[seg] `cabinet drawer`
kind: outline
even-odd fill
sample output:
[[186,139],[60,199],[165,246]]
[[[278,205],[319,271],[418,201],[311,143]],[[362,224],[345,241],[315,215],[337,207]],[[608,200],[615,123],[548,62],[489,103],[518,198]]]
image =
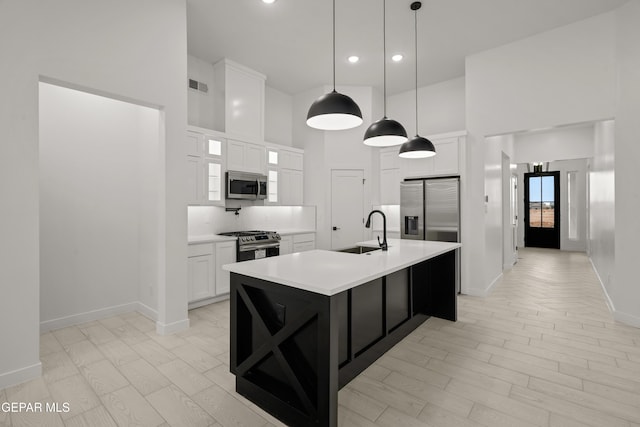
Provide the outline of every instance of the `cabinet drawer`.
[[214,245],[211,243],[207,243],[203,244],[192,244],[188,246],[188,257],[201,256],[206,255],[210,255],[214,253]]
[[306,233],[304,234],[299,234],[293,235],[293,243],[296,244],[296,243],[311,242],[315,241],[315,233]]

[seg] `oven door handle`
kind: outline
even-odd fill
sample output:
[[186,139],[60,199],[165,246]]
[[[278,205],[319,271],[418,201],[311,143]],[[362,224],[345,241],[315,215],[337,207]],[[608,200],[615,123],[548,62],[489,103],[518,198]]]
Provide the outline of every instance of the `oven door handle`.
[[277,243],[266,244],[262,244],[250,245],[240,246],[239,249],[240,252],[244,252],[263,249],[274,248],[278,248],[280,244],[279,242],[275,242]]

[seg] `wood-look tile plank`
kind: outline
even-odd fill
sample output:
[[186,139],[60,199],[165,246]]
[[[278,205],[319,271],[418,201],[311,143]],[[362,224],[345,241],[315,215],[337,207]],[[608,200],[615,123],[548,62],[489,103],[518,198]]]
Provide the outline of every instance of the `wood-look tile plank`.
[[484,425],[494,427],[510,427],[514,426],[523,427],[531,427],[536,425],[527,422],[526,420],[519,419],[478,403],[475,403],[468,418]]
[[63,347],[51,332],[40,334],[40,355],[42,356],[56,352],[63,351]]
[[612,415],[616,414],[619,417],[629,421],[640,422],[640,411],[638,407],[634,407],[630,405],[615,401],[611,397],[607,398],[584,391],[575,389],[537,378],[531,378],[528,388],[556,397],[565,401],[569,401],[587,407],[596,407],[601,411]]
[[73,326],[68,327],[52,331],[52,333],[56,338],[61,345],[64,346],[72,344],[86,339],[86,337],[77,326]]
[[61,405],[66,402],[69,406],[70,412],[63,412],[60,414],[63,419],[67,419],[100,405],[100,401],[95,393],[84,378],[80,375],[75,375],[50,384],[49,387],[53,401]]
[[157,369],[162,373],[174,384],[184,391],[187,395],[191,396],[196,393],[205,389],[213,385],[213,383],[202,374],[180,359],[177,359],[166,364],[158,366]]
[[472,401],[453,394],[415,378],[400,374],[396,372],[392,372],[383,382],[394,388],[405,391],[423,401],[436,405],[454,413],[464,417],[468,416],[473,405]]
[[98,350],[115,366],[120,366],[141,358],[141,356],[137,353],[128,345],[119,339],[117,339],[97,346]]
[[175,355],[187,363],[199,372],[203,373],[223,363],[213,355],[201,349],[193,344],[188,343],[181,346],[176,347],[171,350]]
[[499,366],[489,363],[484,363],[471,358],[466,358],[453,354],[449,354],[445,359],[446,362],[453,364],[490,377],[502,380],[511,384],[521,385],[526,387],[529,380],[529,375],[524,373]]
[[377,419],[388,406],[387,404],[378,401],[368,396],[363,394],[347,385],[339,391],[338,398],[338,403],[344,407],[348,407],[353,412],[373,422]]
[[192,399],[211,416],[218,422],[224,426],[263,426],[267,424],[266,420],[258,415],[248,407],[235,398],[217,385],[214,385],[195,394]]
[[498,394],[508,395],[511,385],[510,383],[463,367],[446,362],[440,361],[436,359],[431,359],[427,367],[437,372],[442,373],[452,378]]
[[167,386],[172,383],[164,375],[144,359],[139,359],[120,366],[120,371],[136,389],[140,393],[143,395],[147,395],[151,393]]
[[94,344],[88,340],[84,340],[65,346],[64,348],[75,365],[81,366],[95,362],[104,359],[104,355],[100,352]]
[[458,415],[440,407],[432,404],[428,402],[425,406],[420,414],[419,413],[418,419],[429,426],[440,427],[477,427],[482,425],[475,421],[469,418]]
[[351,388],[373,399],[386,404],[409,416],[416,417],[420,412],[424,406],[425,402],[415,397],[407,392],[370,379],[367,377],[359,376],[349,383]]
[[377,425],[353,411],[349,408],[344,406],[339,406],[338,411],[338,427],[374,427]]
[[45,355],[41,357],[41,361],[43,368],[43,378],[48,384],[79,373],[78,367],[73,362],[69,356],[65,351],[61,351]]
[[392,407],[388,407],[384,412],[379,418],[376,422],[376,425],[382,427],[425,427],[424,423],[416,418],[417,417],[410,416]]
[[186,395],[176,386],[171,385],[150,394],[146,398],[156,410],[171,426],[178,426],[207,427],[216,421]]
[[177,357],[172,353],[153,340],[147,340],[133,345],[130,347],[151,364],[155,366],[161,365],[170,362]]
[[129,382],[108,360],[104,359],[97,362],[79,367],[82,374],[97,395],[102,395],[116,390],[129,385]]
[[165,421],[150,404],[147,400],[142,397],[132,386],[128,386],[113,392],[106,394],[100,397],[104,405],[110,414],[119,426],[132,426],[151,427],[158,426],[164,423]]

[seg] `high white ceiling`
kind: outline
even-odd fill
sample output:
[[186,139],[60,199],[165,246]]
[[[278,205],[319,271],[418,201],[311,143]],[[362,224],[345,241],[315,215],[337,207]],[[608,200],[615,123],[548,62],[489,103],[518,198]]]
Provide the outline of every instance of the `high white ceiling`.
[[[278,0],[269,6],[260,0],[187,0],[188,26],[188,49],[190,54],[212,63],[226,57],[267,75],[267,85],[292,95],[325,84],[332,84],[332,0]],[[502,45],[614,9],[629,0],[425,0],[418,12],[419,87],[464,75],[464,58],[468,55]],[[336,0],[336,85],[364,85],[382,88],[383,75],[382,64],[382,0]],[[414,85],[414,12],[410,10],[411,0],[387,0],[387,56],[399,52],[406,57],[401,63],[387,62],[387,92],[392,94],[412,89]],[[361,58],[357,64],[348,64],[347,57],[354,54]]]

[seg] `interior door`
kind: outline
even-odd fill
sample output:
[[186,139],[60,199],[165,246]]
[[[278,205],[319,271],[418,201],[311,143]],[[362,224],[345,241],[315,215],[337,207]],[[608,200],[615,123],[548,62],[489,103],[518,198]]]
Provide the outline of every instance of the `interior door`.
[[364,216],[363,209],[364,191],[363,170],[332,170],[331,195],[332,206],[331,223],[331,245],[332,249],[340,249],[352,246],[356,243],[364,240]]
[[554,172],[525,173],[525,247],[560,248],[560,179],[559,172]]

